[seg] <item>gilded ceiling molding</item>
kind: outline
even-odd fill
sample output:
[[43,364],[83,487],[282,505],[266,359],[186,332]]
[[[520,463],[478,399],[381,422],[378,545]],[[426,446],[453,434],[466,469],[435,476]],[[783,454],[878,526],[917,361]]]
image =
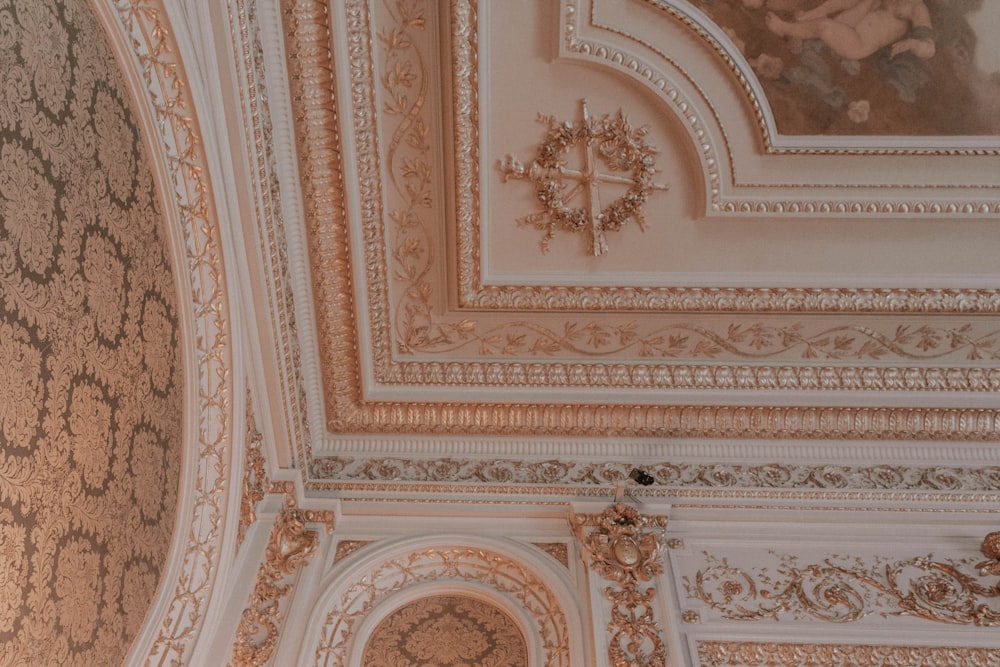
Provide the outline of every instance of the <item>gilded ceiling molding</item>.
[[750,641],[736,642],[699,640],[696,644],[700,667],[726,667],[732,665],[747,667],[854,667],[993,667],[996,663],[997,648],[941,647],[884,645],[756,642]]
[[916,440],[992,441],[1000,437],[1000,410],[975,409],[760,406],[564,405],[385,403],[364,403],[351,425],[368,433],[384,433],[480,435],[494,434],[535,436],[592,437],[596,434],[612,434],[620,438],[671,437],[678,438],[738,438]]
[[[892,492],[1000,492],[1000,466],[942,466],[803,464],[780,462],[766,464],[736,464],[719,461],[708,463],[685,463],[662,461],[643,463],[643,469],[655,479],[650,489],[750,489],[780,491],[851,491],[866,490]],[[438,482],[519,485],[571,485],[575,487],[607,487],[621,480],[626,480],[633,466],[615,462],[551,459],[535,461],[518,458],[413,458],[381,456],[377,457],[316,457],[310,474],[314,480],[352,480],[378,482]]]
[[[329,428],[336,432],[356,415],[361,395],[351,261],[348,245],[342,142],[339,131],[340,105],[330,48],[331,22],[328,3],[321,0],[282,0],[281,4],[288,63],[292,110],[295,120],[295,134],[307,234],[307,244],[313,284],[314,306],[319,337],[320,370],[323,389],[315,388],[323,396]],[[363,48],[364,40],[352,35],[351,54]],[[289,329],[280,339],[285,346],[294,345],[294,336]],[[299,456],[308,459],[307,438],[301,438]],[[301,368],[296,355],[287,353],[292,369]],[[300,376],[296,384],[304,407],[303,380]],[[283,321],[289,324],[287,307],[280,312]],[[368,155],[362,158],[361,164],[376,156]],[[273,232],[268,236],[271,243],[277,238]],[[365,182],[372,182],[369,174]]]
[[[576,2],[566,3],[563,21],[563,48],[566,52],[604,61],[610,66],[642,81],[658,91],[663,100],[674,107],[701,153],[708,213],[718,215],[837,215],[862,213],[875,216],[939,217],[943,215],[984,218],[1000,214],[1000,201],[996,198],[904,198],[875,193],[863,199],[850,200],[815,197],[811,199],[763,197],[741,199],[723,194],[723,181],[718,170],[720,162],[704,124],[709,121],[717,128],[724,144],[730,173],[735,177],[736,170],[731,147],[715,110],[694,79],[684,72],[672,58],[657,47],[613,26],[598,23],[594,18],[592,2],[587,4],[591,11],[586,19]],[[753,108],[757,126],[769,153],[777,153],[862,155],[872,153],[887,155],[996,155],[997,149],[908,149],[821,148],[776,148],[764,121],[759,101],[748,86],[746,76],[732,58],[704,28],[678,9],[659,0],[644,0],[668,13],[704,38],[728,65],[739,81]],[[625,51],[582,37],[581,24],[585,20],[598,30],[617,35],[654,51],[674,68],[699,95],[712,119],[700,119],[697,109],[657,67]]]
[[284,126],[273,127],[269,100],[276,93],[268,88],[264,48],[261,39],[260,12],[277,14],[278,10],[245,0],[227,0],[228,15],[233,58],[241,84],[238,88],[243,119],[242,127],[248,164],[247,175],[252,185],[253,218],[261,257],[260,269],[267,278],[266,296],[270,314],[271,334],[279,344],[277,363],[277,383],[280,394],[288,404],[288,415],[284,423],[296,444],[308,440],[309,427],[303,416],[305,400],[303,383],[300,374],[300,355],[299,338],[304,334],[295,330],[295,304],[289,267],[287,234],[292,225],[285,225],[285,208],[291,205],[283,199],[276,153],[281,146],[290,146],[294,127],[283,133]]
[[703,556],[704,566],[693,575],[683,577],[688,598],[705,604],[721,619],[747,621],[794,619],[841,623],[857,621],[876,613],[886,617],[911,617],[939,623],[983,627],[1000,626],[1000,611],[994,600],[1000,597],[1000,583],[982,579],[981,573],[969,574],[970,561],[935,560],[931,555],[902,560],[878,557],[866,559],[859,557],[849,559],[832,556],[820,562],[802,564],[804,558],[779,554],[777,567],[755,566],[740,567],[706,552]]
[[357,581],[338,593],[329,612],[325,616],[314,653],[313,663],[318,667],[344,667],[350,660],[349,649],[352,644],[361,645],[365,638],[356,635],[357,627],[378,605],[396,593],[415,585],[434,583],[446,586],[450,583],[474,583],[493,590],[496,594],[509,599],[523,609],[534,621],[532,628],[537,631],[543,650],[545,667],[570,667],[569,631],[565,615],[549,585],[521,563],[488,549],[467,547],[437,547],[421,549],[394,557],[374,565]]
[[255,586],[239,622],[232,650],[231,667],[260,667],[269,663],[277,645],[283,620],[280,606],[293,586],[295,577],[312,555],[318,545],[318,532],[305,528],[305,518],[296,510],[282,509],[273,526],[265,553],[265,558],[258,570]]
[[[932,155],[945,156],[968,155],[996,155],[999,151],[995,148],[930,147],[916,148],[858,147],[846,148],[813,146],[805,147],[778,145],[765,119],[764,106],[750,80],[758,75],[746,71],[733,57],[730,51],[721,44],[717,36],[722,28],[711,29],[674,0],[639,0],[665,13],[694,33],[716,53],[735,77],[753,112],[755,123],[766,153],[816,155],[830,154],[853,155],[874,154],[885,155]],[[585,3],[590,10],[585,20],[578,2],[568,2],[566,6],[563,25],[564,45],[567,50],[600,57],[618,65],[620,69],[641,77],[660,90],[666,92],[667,84],[656,68],[627,53],[615,49],[607,45],[580,39],[581,21],[587,20],[590,26],[616,34],[651,49],[671,64],[698,89],[697,85],[670,57],[651,44],[612,26],[599,23],[594,15],[592,2]],[[962,202],[952,202],[956,207],[951,213],[995,213],[1000,204],[994,200],[987,200],[965,209]],[[876,211],[882,213],[930,213],[930,209],[914,210],[908,201],[894,210],[885,209]],[[738,205],[745,212],[766,210],[756,208],[757,201]],[[939,200],[927,200],[929,206],[937,205],[935,212],[944,212]],[[779,209],[767,212],[784,212]]]
[[133,91],[152,113],[154,123],[144,128],[151,146],[170,182],[159,185],[164,196],[172,195],[166,218],[180,227],[185,265],[179,272],[192,282],[180,292],[190,299],[191,343],[195,359],[194,371],[188,379],[198,394],[198,413],[189,420],[197,425],[196,441],[191,444],[191,459],[198,461],[192,488],[182,488],[181,498],[175,535],[186,536],[187,543],[165,573],[161,588],[167,602],[155,605],[147,620],[147,627],[159,624],[159,633],[148,646],[141,635],[132,652],[143,652],[149,664],[186,663],[201,629],[217,574],[227,513],[233,417],[231,335],[218,223],[213,208],[204,145],[193,111],[195,106],[165,9],[160,1],[115,0],[111,6],[94,3],[95,12],[108,28],[113,44],[138,70],[146,89]]
[[[300,47],[290,52],[294,106],[306,202],[311,262],[319,268],[314,291],[320,313],[323,389],[330,433],[415,433],[592,435],[596,426],[629,437],[697,434],[708,437],[995,439],[998,415],[989,410],[945,410],[933,408],[677,407],[666,406],[441,404],[413,402],[371,402],[363,400],[356,361],[359,348],[353,318],[351,265],[347,251],[344,191],[331,54],[326,44],[330,19],[322,3],[286,2],[284,13],[289,40],[300,39]],[[388,295],[379,289],[368,294],[374,337],[372,362],[379,382],[404,386],[582,386],[689,389],[895,391],[994,391],[1000,384],[1000,369],[968,369],[957,360],[971,354],[992,353],[991,332],[977,321],[956,351],[943,343],[964,326],[944,327],[921,322],[901,334],[897,323],[828,332],[776,327],[762,323],[725,323],[720,330],[674,332],[683,355],[712,357],[711,350],[747,360],[747,366],[699,365],[609,365],[605,362],[528,364],[497,362],[497,351],[486,348],[482,362],[418,361],[416,352],[452,357],[454,350],[439,341],[488,336],[473,317],[435,317],[424,277],[430,268],[426,252],[420,262],[394,266],[412,277],[406,298],[394,306],[411,313],[410,319],[389,317]],[[829,308],[843,312],[1000,312],[1000,290],[822,290],[685,289],[644,292],[621,290],[623,308],[663,307],[663,302],[689,310],[803,310]],[[345,6],[351,88],[350,113],[357,137],[364,254],[371,284],[384,284],[383,260],[405,254],[407,244],[418,242],[423,222],[407,223],[401,246],[385,247],[386,225],[400,226],[418,208],[398,208],[395,221],[383,211],[374,94],[378,84],[392,100],[392,76],[372,72],[373,48],[388,48],[373,36],[371,4],[355,0]],[[468,61],[477,44],[475,1],[454,0],[451,6],[456,110],[468,117],[455,119],[458,153],[476,155],[476,66]],[[404,120],[383,142],[397,147],[389,169],[399,185],[413,181],[411,196],[403,186],[402,203],[429,188],[424,168],[401,172],[401,163],[420,158],[422,145],[435,140],[419,93],[403,113],[391,116]],[[426,55],[414,50],[422,43],[422,16],[389,15],[395,20],[384,29],[409,31],[410,41],[387,55],[407,60],[415,92],[423,90]],[[593,290],[519,288],[503,297],[539,307],[566,308],[596,296],[605,307],[613,296]],[[475,286],[477,229],[459,234],[459,273],[465,285]],[[844,355],[854,361],[877,355],[880,362],[861,367],[788,363],[812,355]],[[927,364],[938,353],[956,361],[954,367],[886,367],[880,364],[893,359]],[[536,336],[543,349],[568,338],[555,330]],[[784,356],[776,366],[748,365],[770,351]],[[392,360],[391,337],[413,358],[403,364]],[[629,331],[609,331],[599,337],[623,335],[632,354],[641,348]],[[479,205],[463,196],[457,201],[463,220]],[[475,164],[458,175],[459,183],[475,177]],[[564,328],[586,329],[589,321],[566,321]],[[519,332],[497,329],[499,337]],[[324,94],[303,94],[307,88]]]
[[607,631],[611,634],[608,646],[609,664],[636,667],[667,667],[667,647],[663,640],[663,631],[656,618],[655,588],[651,585],[663,572],[664,533],[667,522],[667,516],[646,516],[630,505],[617,501],[599,515],[575,515],[572,520],[573,530],[585,553],[590,556],[590,568],[611,584],[604,589],[605,597],[612,603]]

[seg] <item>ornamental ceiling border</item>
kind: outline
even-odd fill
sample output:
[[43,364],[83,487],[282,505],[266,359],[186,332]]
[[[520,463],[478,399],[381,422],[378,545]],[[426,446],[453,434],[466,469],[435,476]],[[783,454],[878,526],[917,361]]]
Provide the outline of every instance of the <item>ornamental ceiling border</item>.
[[[341,140],[337,127],[340,103],[330,61],[308,46],[327,43],[332,21],[321,1],[284,0],[283,11],[287,44],[301,44],[289,50],[291,96],[304,193],[311,206],[305,212],[312,263],[325,268],[316,272],[315,299],[321,306],[317,317],[324,359],[321,370],[328,436],[340,433],[451,433],[467,435],[593,435],[595,425],[632,437],[761,437],[990,440],[1000,434],[1000,412],[978,409],[769,406],[500,405],[483,402],[445,405],[426,402],[374,402],[363,399],[359,368],[355,364],[359,348],[354,322],[352,262],[348,251]],[[810,369],[804,374],[794,369],[736,369],[714,366],[663,366],[653,372],[648,368],[626,369],[639,380],[634,386],[656,388],[665,386],[657,373],[682,379],[679,387],[760,389],[809,386],[850,388],[861,377],[868,388],[921,386],[952,391],[975,384],[987,392],[996,381],[991,372],[965,369]],[[369,303],[376,340],[373,362],[382,379],[456,386],[460,380],[521,383],[529,376],[536,385],[574,386],[605,366],[436,363],[398,365],[391,360],[384,276],[375,274],[377,289]],[[346,4],[349,68],[356,77],[349,120],[360,133],[362,213],[365,219],[365,259],[380,260],[386,254],[378,192],[378,156],[371,138],[363,140],[373,114],[370,27],[369,4],[354,0]],[[970,312],[1000,310],[1000,290],[837,290],[832,292],[808,291],[808,300],[828,297],[847,311],[867,309],[880,300],[914,309]],[[704,296],[684,296],[690,309],[739,297],[724,308],[759,307],[780,301],[783,309],[794,310],[806,291],[708,290]],[[277,315],[288,327],[278,338],[287,359],[296,343],[295,319],[284,304]],[[321,86],[324,95],[293,94],[307,87]],[[269,248],[284,246],[273,230],[267,240]],[[309,444],[299,440],[299,456],[309,460]],[[306,381],[300,376],[293,381],[301,397]],[[472,6],[464,0],[452,0],[456,7]],[[457,371],[458,379],[443,380]],[[303,358],[303,366],[316,362]]]
[[197,429],[196,441],[186,443],[197,468],[188,488],[181,488],[179,495],[190,494],[179,508],[190,507],[189,513],[178,512],[179,522],[174,531],[175,539],[188,539],[182,550],[174,550],[160,585],[159,596],[129,654],[133,659],[143,654],[149,663],[184,662],[188,661],[205,619],[222,552],[223,528],[227,521],[233,414],[233,384],[230,322],[218,222],[213,207],[206,158],[189,86],[166,8],[159,0],[116,0],[112,3],[90,2],[90,6],[107,33],[124,72],[132,71],[131,82],[142,81],[143,87],[133,87],[145,134],[158,149],[148,151],[170,180],[156,183],[164,200],[166,219],[179,228],[186,270],[176,272],[192,281],[181,293],[190,296],[191,347],[194,351],[193,376],[188,391],[197,391],[199,414],[190,416]]
[[996,648],[943,647],[820,643],[794,643],[738,641],[697,640],[697,658],[701,667],[721,667],[729,665],[743,665],[747,667],[811,667],[815,665],[830,667],[912,667],[917,664],[923,667],[991,667],[995,662]]
[[434,545],[411,551],[383,556],[365,569],[362,576],[350,577],[358,583],[345,582],[344,586],[323,593],[314,613],[314,620],[324,619],[303,642],[302,661],[311,651],[314,665],[326,667],[343,667],[351,657],[348,652],[353,634],[359,624],[383,602],[391,602],[393,596],[414,586],[430,583],[445,586],[452,584],[479,584],[506,598],[513,598],[531,616],[545,654],[544,667],[569,667],[571,652],[569,624],[558,597],[549,584],[527,565],[512,557],[489,548],[457,545]]
[[[459,302],[462,308],[532,310],[598,310],[705,312],[762,312],[949,313],[1000,313],[1000,289],[869,288],[620,287],[609,293],[601,288],[568,286],[512,286],[482,285],[479,248],[481,244],[480,174],[479,51],[477,0],[451,0],[452,112],[454,122],[455,204],[458,229],[458,262]],[[707,190],[713,195],[712,209],[722,212],[766,214],[785,213],[806,214],[841,213],[914,214],[1000,213],[1000,201],[954,203],[942,206],[940,200],[929,201],[915,208],[913,203],[891,202],[804,202],[722,201],[720,188],[721,178],[717,168],[722,158],[715,149],[703,122],[697,115],[695,106],[650,67],[625,54],[581,40],[575,3],[566,2],[563,27],[567,49],[605,59],[618,69],[650,78],[683,120],[695,143],[701,142],[703,168],[707,169]],[[728,163],[733,163],[732,151],[723,132]],[[644,0],[660,6],[660,0]],[[672,15],[678,11],[665,7]]]

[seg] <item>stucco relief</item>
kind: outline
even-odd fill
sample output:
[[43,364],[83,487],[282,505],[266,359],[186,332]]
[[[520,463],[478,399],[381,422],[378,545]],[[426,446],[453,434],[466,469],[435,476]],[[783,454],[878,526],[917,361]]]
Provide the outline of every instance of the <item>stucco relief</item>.
[[405,605],[381,621],[368,638],[361,663],[367,667],[419,667],[430,664],[441,667],[462,667],[469,664],[484,667],[528,667],[527,651],[524,639],[516,623],[502,610],[482,600],[460,596],[431,596]]
[[571,650],[569,632],[566,615],[551,587],[525,564],[490,549],[454,546],[424,548],[373,562],[356,581],[347,581],[333,588],[324,616],[320,621],[317,642],[304,650],[313,652],[312,664],[325,667],[341,667],[349,663],[352,650],[360,651],[363,647],[356,633],[363,620],[391,596],[414,586],[435,584],[443,586],[470,584],[515,604],[529,614],[544,656],[542,664],[546,667],[569,667]]
[[0,664],[81,665],[119,663],[140,628],[162,572],[170,544],[178,489],[182,415],[177,293],[168,258],[162,217],[129,93],[97,21],[83,0],[0,2],[0,70],[5,82],[0,99],[0,360],[0,519],[0,591],[0,642],[4,647]]

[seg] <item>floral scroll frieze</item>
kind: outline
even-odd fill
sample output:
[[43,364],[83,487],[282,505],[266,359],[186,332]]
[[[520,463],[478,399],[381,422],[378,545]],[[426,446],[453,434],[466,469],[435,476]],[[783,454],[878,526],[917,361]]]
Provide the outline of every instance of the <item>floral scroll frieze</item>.
[[[1000,491],[1000,466],[934,466],[928,467],[892,465],[805,465],[789,463],[749,464],[660,462],[644,464],[644,469],[654,478],[656,486],[678,488],[796,490],[853,490],[935,492],[965,491],[969,492]],[[441,482],[507,484],[566,484],[586,486],[607,486],[628,478],[630,466],[619,463],[605,462],[567,461],[556,459],[533,461],[516,458],[465,459],[461,458],[411,458],[382,456],[369,458],[319,457],[314,460],[311,472],[315,479],[353,480],[387,482]]]
[[986,627],[1000,625],[1000,583],[981,576],[970,560],[947,560],[928,555],[902,560],[880,557],[870,558],[833,556],[804,563],[802,558],[787,554],[776,556],[778,562],[772,566],[741,566],[731,563],[729,559],[704,552],[704,564],[694,575],[683,577],[688,598],[706,604],[718,618],[739,621],[787,620],[844,623],[859,621],[872,615],[917,618],[940,623]]
[[612,505],[599,515],[578,515],[573,518],[572,527],[586,555],[590,557],[590,568],[610,584],[604,588],[604,595],[611,604],[608,651],[609,664],[639,667],[665,667],[667,663],[667,649],[655,611],[655,588],[652,584],[663,572],[664,529],[668,518],[664,516],[643,516],[632,506],[619,502]]
[[697,641],[698,663],[704,667],[721,667],[741,664],[747,667],[812,667],[820,664],[826,667],[912,667],[916,665],[923,667],[991,667],[996,664],[996,648],[944,647],[881,645],[801,643]]

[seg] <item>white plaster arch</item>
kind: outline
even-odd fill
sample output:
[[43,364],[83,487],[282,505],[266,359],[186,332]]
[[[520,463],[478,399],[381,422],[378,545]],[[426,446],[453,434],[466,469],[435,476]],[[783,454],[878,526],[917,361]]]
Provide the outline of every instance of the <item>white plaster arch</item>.
[[182,60],[177,30],[184,31],[183,9],[165,0],[90,0],[90,5],[106,35],[131,94],[162,207],[173,271],[177,281],[185,385],[182,463],[172,544],[154,599],[143,626],[130,649],[125,664],[187,664],[204,627],[217,581],[224,578],[235,537],[233,506],[238,507],[239,486],[229,483],[241,463],[234,455],[234,414],[242,414],[238,374],[234,372],[233,317],[223,258],[225,241],[209,176],[209,160],[195,111],[193,87]]
[[468,535],[434,535],[390,540],[363,547],[335,565],[324,576],[316,602],[308,616],[307,629],[296,664],[329,667],[355,665],[364,646],[356,638],[402,604],[421,597],[464,591],[509,611],[517,610],[516,620],[523,626],[529,648],[541,646],[540,665],[555,667],[591,664],[586,618],[580,611],[589,607],[571,583],[568,572],[558,562],[534,546],[510,540]]

